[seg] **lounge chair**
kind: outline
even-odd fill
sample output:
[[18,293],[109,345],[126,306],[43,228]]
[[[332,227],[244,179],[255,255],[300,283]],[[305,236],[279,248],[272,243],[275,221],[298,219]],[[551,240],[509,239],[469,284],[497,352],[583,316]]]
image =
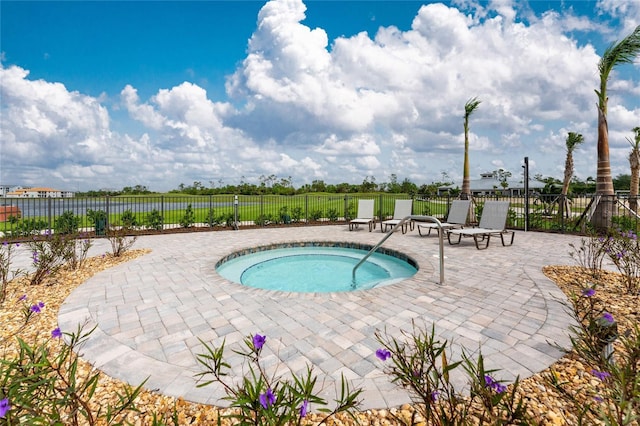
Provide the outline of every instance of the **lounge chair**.
[[[448,214],[446,222],[442,222],[441,225],[442,229],[446,231],[451,229],[464,227],[467,222],[471,200],[454,200],[451,205]],[[424,236],[421,231],[423,230],[427,231],[426,236],[430,235],[431,230],[436,229],[440,229],[436,223],[418,223],[417,226],[420,236]]]
[[[382,232],[387,232],[387,227],[392,227],[400,223],[402,219],[412,214],[412,200],[395,200],[394,214],[392,219],[386,220],[381,222],[381,228]],[[413,229],[413,223],[410,219],[401,226],[403,234],[406,233],[408,228]]]
[[370,199],[359,199],[358,204],[357,217],[349,222],[349,230],[351,231],[358,228],[360,224],[368,224],[370,233],[376,226],[374,212],[374,200]]
[[[512,245],[514,238],[514,231],[506,231],[506,225],[509,207],[509,201],[486,201],[483,208],[479,226],[475,228],[452,229],[447,231],[448,240],[450,244],[455,245],[460,243],[462,237],[473,237],[476,245],[476,249],[486,249],[489,245],[491,235],[499,235],[503,246]],[[509,242],[505,244],[505,235],[511,233],[511,238]],[[452,240],[452,235],[458,237],[457,241]],[[481,247],[479,243],[486,241],[485,245]]]

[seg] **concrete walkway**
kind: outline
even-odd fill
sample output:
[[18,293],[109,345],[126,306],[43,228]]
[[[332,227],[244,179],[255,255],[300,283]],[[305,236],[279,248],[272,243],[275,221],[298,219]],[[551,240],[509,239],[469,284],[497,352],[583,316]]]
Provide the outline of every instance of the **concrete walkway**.
[[[231,252],[260,245],[298,241],[323,241],[377,243],[384,234],[362,230],[351,232],[344,226],[300,227],[147,236],[139,238],[133,248],[149,248],[153,252],[95,275],[70,295],[58,313],[61,330],[73,333],[81,323],[87,328],[98,326],[81,351],[84,358],[109,375],[136,386],[148,378],[146,388],[194,402],[225,406],[223,387],[217,384],[198,389],[195,375],[202,371],[195,357],[204,350],[199,338],[217,347],[226,340],[226,359],[234,369],[229,377],[236,380],[248,371],[245,362],[231,349],[243,349],[242,340],[249,335],[259,333],[267,336],[263,361],[268,371],[278,374],[300,373],[312,364],[324,398],[331,402],[339,392],[341,374],[355,387],[363,387],[363,409],[390,407],[409,402],[409,395],[392,384],[375,352],[380,346],[373,333],[379,330],[401,339],[401,331],[411,331],[413,322],[429,330],[434,323],[438,337],[452,341],[453,359],[464,349],[473,354],[481,346],[487,368],[501,369],[496,375],[500,379],[524,378],[548,367],[563,355],[550,344],[568,345],[567,327],[571,320],[561,303],[565,296],[540,270],[545,265],[572,265],[569,243],[579,243],[581,237],[517,231],[513,247],[504,247],[494,238],[487,250],[478,251],[470,239],[455,247],[445,243],[445,285],[439,285],[438,237],[420,237],[416,231],[393,235],[384,245],[407,254],[419,263],[418,274],[402,282],[370,290],[345,293],[313,294],[289,293],[248,288],[225,280],[215,272],[215,262]],[[456,378],[463,387],[463,377]],[[101,240],[101,248],[109,247]]]

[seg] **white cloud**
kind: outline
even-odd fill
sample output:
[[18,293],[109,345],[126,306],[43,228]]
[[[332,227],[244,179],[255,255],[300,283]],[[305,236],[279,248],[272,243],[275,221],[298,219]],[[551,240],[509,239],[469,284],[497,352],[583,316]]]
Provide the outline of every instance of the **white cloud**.
[[[244,60],[227,80],[226,89],[234,103],[210,100],[204,88],[192,82],[158,90],[153,96],[141,100],[136,88],[127,84],[120,93],[120,105],[131,119],[113,130],[105,93],[95,98],[65,89],[64,84],[28,79],[28,70],[15,66],[1,69],[3,169],[13,171],[24,165],[23,184],[37,184],[50,169],[56,180],[94,188],[106,180],[112,188],[141,183],[158,190],[175,188],[180,182],[223,180],[228,183],[264,175],[292,176],[296,186],[319,178],[335,182],[361,182],[364,176],[376,176],[381,183],[392,173],[413,178],[419,184],[440,179],[443,171],[453,179],[461,178],[464,137],[462,123],[465,102],[476,95],[482,102],[470,120],[471,166],[474,173],[493,170],[497,164],[517,174],[523,157],[528,155],[536,173],[560,176],[564,161],[564,139],[568,131],[580,131],[585,137],[585,145],[576,156],[576,174],[582,178],[595,175],[596,99],[598,53],[591,44],[581,45],[572,34],[603,30],[603,24],[572,13],[549,12],[537,17],[529,14],[524,24],[514,1],[471,2],[460,8],[434,3],[420,7],[408,31],[383,26],[372,38],[366,32],[329,41],[325,30],[304,25],[306,7],[300,0],[271,0],[262,8]],[[624,135],[640,121],[640,83],[616,72],[610,82],[609,120],[615,172],[627,169],[623,152]],[[597,5],[604,12],[623,18],[625,27],[639,20],[640,6],[602,0]]]

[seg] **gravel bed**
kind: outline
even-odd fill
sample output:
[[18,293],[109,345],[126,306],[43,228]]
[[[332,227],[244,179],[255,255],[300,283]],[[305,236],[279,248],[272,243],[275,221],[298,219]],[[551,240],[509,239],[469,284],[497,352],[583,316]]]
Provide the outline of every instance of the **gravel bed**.
[[[76,270],[63,270],[41,285],[31,286],[26,276],[15,279],[7,286],[6,299],[0,308],[0,353],[4,359],[12,356],[17,352],[16,335],[28,342],[41,342],[51,338],[51,331],[57,327],[57,314],[60,306],[71,291],[94,274],[120,263],[145,254],[147,250],[132,250],[117,259],[107,254],[86,260],[81,268]],[[553,374],[578,392],[578,398],[592,398],[602,384],[590,372],[592,367],[584,364],[573,353],[569,353],[550,368],[536,375],[521,381],[520,390],[528,402],[529,412],[541,425],[573,425],[578,423],[576,415],[577,408],[566,403],[543,376]],[[621,334],[640,321],[640,297],[625,294],[619,273],[601,271],[596,280],[585,268],[570,266],[548,266],[543,272],[567,294],[579,293],[583,287],[596,282],[599,290],[594,297],[616,318]],[[229,410],[168,397],[144,389],[136,402],[139,412],[130,414],[126,420],[138,425],[150,424],[154,413],[169,420],[176,410],[178,424],[217,424],[218,417]],[[408,405],[382,410],[371,410],[356,413],[357,421],[345,415],[330,420],[327,424],[340,425],[390,425],[409,424],[415,407]],[[114,401],[115,391],[127,385],[102,373],[92,403],[103,406],[109,401]],[[25,325],[23,311],[25,307],[42,301],[45,307]],[[93,371],[92,366],[85,362],[81,362],[80,374],[87,374]],[[314,413],[307,417],[308,424],[316,424],[323,417]],[[51,343],[51,351],[55,353],[62,341]],[[227,419],[223,419],[221,424],[233,424]],[[27,297],[26,301],[18,301],[23,294]],[[587,424],[595,424],[591,418]]]

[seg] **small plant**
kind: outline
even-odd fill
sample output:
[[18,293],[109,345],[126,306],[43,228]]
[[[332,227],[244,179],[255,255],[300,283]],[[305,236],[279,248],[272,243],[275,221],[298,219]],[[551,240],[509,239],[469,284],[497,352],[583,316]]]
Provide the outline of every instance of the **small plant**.
[[[99,379],[99,372],[93,370],[85,374],[79,368],[79,349],[93,331],[84,332],[80,326],[76,333],[66,333],[68,345],[62,341],[63,334],[58,327],[51,332],[51,337],[44,341],[31,344],[17,337],[19,351],[14,355],[5,354],[0,361],[0,418],[4,424],[68,424],[72,425],[85,424],[90,425],[120,423],[129,411],[136,411],[135,400],[141,392],[143,384],[135,388],[124,385],[122,389],[116,392],[117,403],[105,405],[103,401],[95,401],[94,395]],[[27,308],[25,316],[25,324],[39,313],[46,305],[40,302]],[[59,346],[57,353],[53,356],[50,348],[55,345]]]
[[133,235],[128,235],[130,228],[123,226],[121,227],[111,227],[108,232],[107,236],[110,242],[112,250],[112,255],[115,257],[120,257],[133,246],[137,239],[137,236]]
[[355,202],[349,202],[346,212],[345,216],[345,220],[349,221],[355,218],[357,213],[356,211],[356,207],[354,203]]
[[235,229],[237,229],[240,219],[239,214],[237,218],[233,215],[235,214],[230,212],[223,216],[222,215],[223,220],[220,222],[224,222],[227,227],[231,227]]
[[80,222],[80,218],[71,211],[66,211],[55,220],[55,229],[56,233],[63,234],[72,234],[77,232]]
[[[553,369],[544,378],[556,389],[564,400],[572,406],[578,414],[579,424],[592,424],[594,419],[598,419],[598,424],[621,425],[633,425],[637,420],[637,414],[640,410],[640,327],[634,323],[631,329],[619,336],[617,324],[613,316],[607,312],[597,297],[598,292],[594,284],[582,289],[580,294],[571,296],[571,305],[568,309],[578,324],[570,327],[571,349],[562,349],[568,352],[573,351],[578,358],[592,367],[589,371],[594,380],[602,383],[594,389],[584,389],[576,390],[562,381]],[[619,341],[618,350],[614,351],[613,342]]]
[[611,260],[623,276],[626,284],[626,289],[629,294],[638,294],[640,291],[640,242],[636,233],[630,230],[628,231],[619,231],[608,238],[605,250]]
[[66,265],[72,269],[76,269],[80,268],[87,257],[89,249],[92,247],[93,243],[91,239],[83,233],[72,235],[65,235],[58,237],[54,236],[54,239],[60,238],[60,245]]
[[36,236],[30,241],[27,244],[32,253],[32,263],[35,269],[29,281],[33,285],[37,285],[42,283],[49,277],[63,267],[67,259],[69,250],[67,238],[60,234],[52,235],[47,233],[45,236]]
[[291,214],[291,218],[294,223],[297,223],[301,221],[303,214],[303,210],[302,208],[298,206],[293,208]]
[[145,221],[147,226],[151,229],[156,230],[163,230],[163,224],[164,218],[157,209],[153,209],[146,217]]
[[329,210],[328,208],[327,214],[329,221],[334,222],[338,220],[339,214],[337,209],[331,208]]
[[272,219],[270,215],[261,214],[255,219],[254,224],[260,226],[265,226],[272,222]]
[[315,393],[317,379],[314,375],[311,367],[307,367],[306,374],[300,376],[292,375],[292,380],[267,375],[260,359],[265,346],[266,336],[255,334],[244,339],[245,351],[233,351],[244,357],[249,366],[249,373],[237,383],[224,381],[230,365],[223,360],[225,342],[218,348],[214,348],[201,340],[206,352],[197,356],[199,364],[204,368],[204,372],[196,374],[200,379],[211,378],[198,384],[198,388],[214,383],[220,383],[224,388],[227,396],[225,397],[238,412],[227,416],[239,424],[268,425],[272,426],[298,424],[308,415],[314,405],[319,406],[318,411],[327,414],[318,424],[325,424],[329,418],[340,412],[345,412],[353,416],[353,412],[360,404],[358,398],[362,391],[361,389],[352,390],[343,375],[341,393],[335,401],[336,407],[332,410],[326,408],[327,402]]
[[129,208],[128,210],[124,211],[120,217],[120,221],[123,227],[128,229],[132,229],[138,226],[139,226],[139,224],[135,215]]
[[10,244],[5,240],[0,246],[0,307],[4,301],[5,301],[8,283],[18,276],[22,272],[19,270],[12,270],[12,259],[15,248],[20,246],[19,242],[15,244]]
[[180,225],[184,228],[188,228],[193,226],[195,222],[195,215],[191,204],[188,204],[184,214],[180,220]]
[[322,210],[315,210],[310,212],[310,218],[312,221],[316,221],[320,220],[323,216],[323,214]]
[[221,218],[215,215],[215,210],[212,208],[210,208],[207,213],[207,215],[205,220],[206,224],[210,227],[213,227],[220,224],[221,222]]
[[41,233],[39,232],[48,228],[48,224],[45,220],[39,219],[31,219],[27,218],[20,220],[17,219],[13,220],[14,216],[10,217],[10,223],[15,225],[13,229],[14,230],[9,233],[13,236],[28,236]]
[[[470,420],[471,415],[480,420],[480,424],[526,424],[530,421],[524,401],[517,393],[518,379],[512,386],[511,391],[503,384],[494,378],[495,370],[485,370],[482,354],[474,362],[463,349],[461,361],[450,362],[447,342],[436,339],[434,326],[428,331],[415,325],[412,333],[403,331],[403,341],[384,333],[376,332],[376,337],[382,346],[375,354],[383,362],[390,360],[390,365],[385,371],[392,376],[392,381],[410,392],[420,413],[429,425],[473,424]],[[462,365],[469,379],[471,396],[467,397],[457,392],[449,379],[454,371]]]
[[573,243],[569,244],[572,250],[569,253],[572,259],[576,261],[578,265],[584,268],[589,269],[594,277],[597,276],[602,267],[602,263],[605,255],[606,255],[606,239],[595,234],[591,234],[588,238],[581,239],[580,246],[576,247]]

